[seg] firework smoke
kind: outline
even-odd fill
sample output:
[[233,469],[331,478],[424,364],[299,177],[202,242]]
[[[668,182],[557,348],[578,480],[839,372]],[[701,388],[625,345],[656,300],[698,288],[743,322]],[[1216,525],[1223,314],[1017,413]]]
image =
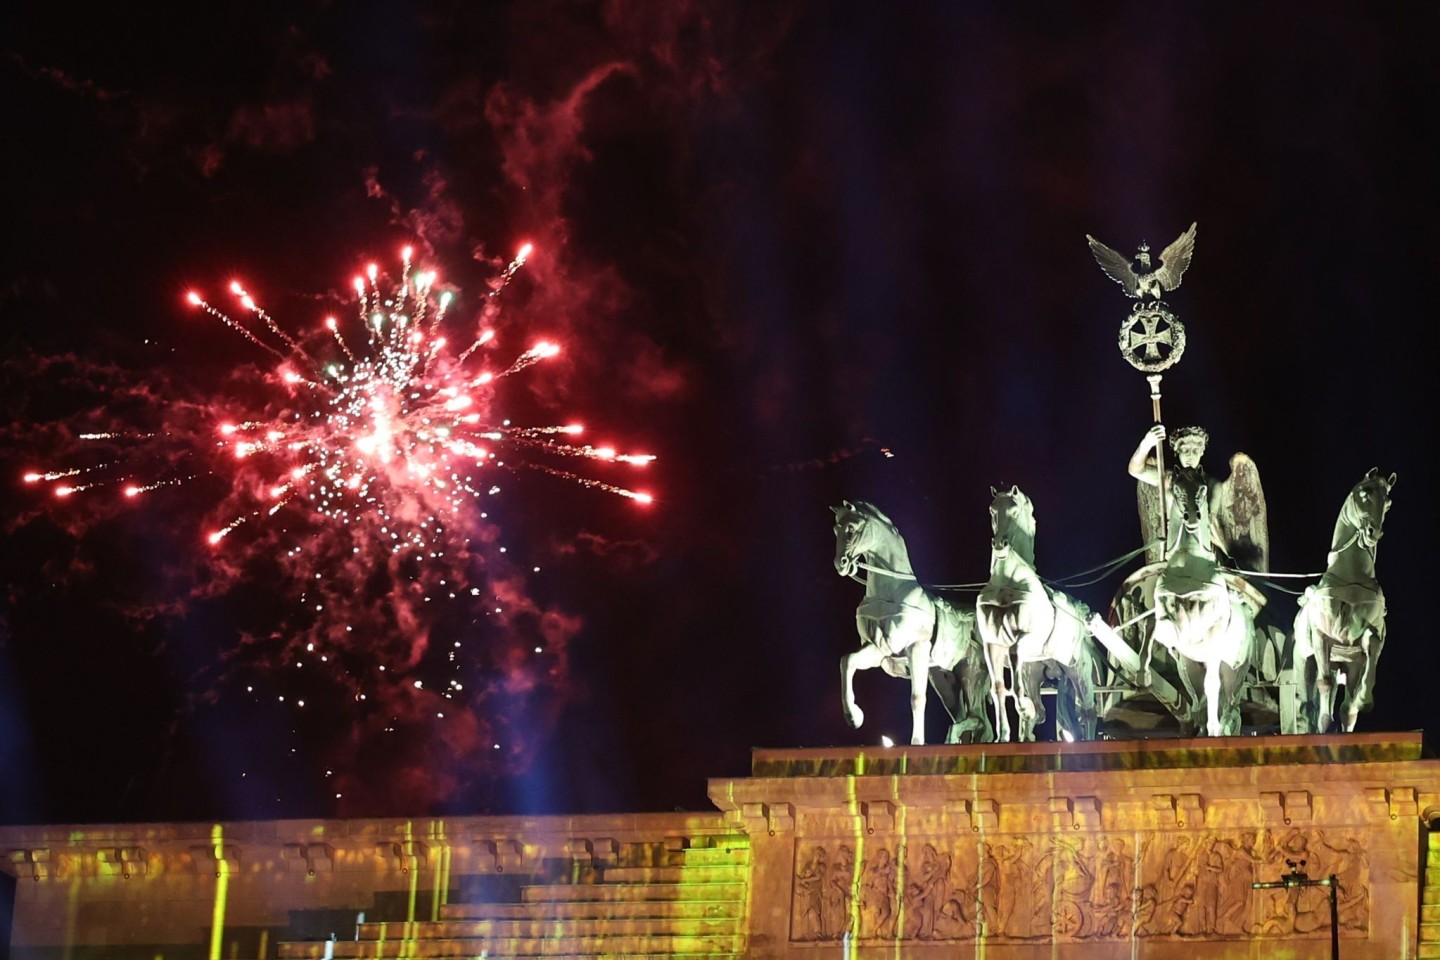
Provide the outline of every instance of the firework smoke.
[[[26,470],[25,483],[46,487],[72,511],[87,501],[134,504],[178,486],[221,491],[197,536],[202,562],[165,564],[157,597],[136,607],[141,618],[183,616],[177,595],[219,607],[239,638],[206,673],[216,681],[206,699],[238,697],[282,714],[298,750],[324,753],[309,760],[335,785],[334,809],[357,811],[420,806],[451,793],[468,778],[516,767],[560,707],[568,678],[567,640],[579,629],[579,619],[531,600],[525,578],[535,573],[510,554],[491,512],[507,475],[534,470],[646,504],[651,496],[597,475],[644,468],[654,457],[581,442],[581,424],[517,426],[500,409],[504,381],[560,353],[560,344],[540,338],[505,356],[493,325],[494,300],[531,254],[528,244],[489,287],[476,324],[452,345],[454,291],[442,288],[434,271],[415,269],[407,248],[397,282],[388,285],[374,264],[354,281],[355,314],[345,320],[325,316],[308,335],[286,331],[238,281],[229,290],[243,312],[228,313],[196,292],[186,298],[270,360],[257,378],[239,367],[232,380],[248,387],[185,402],[151,391],[155,415],[130,426],[93,416],[68,434],[61,465]],[[354,764],[388,752],[376,743],[392,744],[398,767],[451,770],[448,780],[394,777],[398,795],[370,794]],[[289,585],[280,597],[259,584]]]

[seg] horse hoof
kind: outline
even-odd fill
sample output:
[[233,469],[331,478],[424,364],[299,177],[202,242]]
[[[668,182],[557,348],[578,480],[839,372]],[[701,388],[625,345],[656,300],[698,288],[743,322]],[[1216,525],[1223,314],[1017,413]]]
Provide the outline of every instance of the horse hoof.
[[853,729],[858,729],[863,725],[864,719],[864,713],[857,708],[855,711],[846,714],[845,718],[849,726]]

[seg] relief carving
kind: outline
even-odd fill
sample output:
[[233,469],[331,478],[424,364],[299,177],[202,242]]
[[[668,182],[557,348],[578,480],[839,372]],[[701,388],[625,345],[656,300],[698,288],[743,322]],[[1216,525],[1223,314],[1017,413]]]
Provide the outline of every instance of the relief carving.
[[988,932],[993,936],[998,934],[1008,938],[1029,939],[1049,935],[1050,922],[1048,893],[1040,888],[1032,845],[1028,839],[1021,837],[999,847],[1000,877],[1000,889],[996,900],[998,912],[998,930],[991,928]]
[[858,934],[861,939],[891,939],[895,937],[896,864],[890,851],[883,847],[873,852],[864,862],[861,871],[860,929]]
[[792,939],[803,941],[838,940],[851,930],[851,910],[854,899],[855,869],[853,849],[845,844],[835,844],[833,855],[825,845],[815,845],[797,871],[792,904]]
[[1206,940],[1325,937],[1329,930],[1328,892],[1324,886],[1253,890],[1252,883],[1274,881],[1301,860],[1310,878],[1336,875],[1341,936],[1369,936],[1369,862],[1360,837],[1300,826],[1271,830],[1015,836],[947,837],[855,844],[834,840],[798,840],[790,938],[806,942],[840,941],[847,933],[857,941],[919,941],[1074,942],[1143,939]]
[[1366,937],[1369,931],[1368,864],[1360,838],[1353,836],[1331,842],[1322,829],[1294,827],[1287,830],[1195,835],[1157,834],[1148,839],[1141,857],[1135,936],[1204,939],[1325,936],[1329,928],[1328,890],[1320,886],[1252,890],[1254,882],[1274,882],[1291,869],[1289,863],[1301,864],[1309,877],[1319,880],[1333,873],[1337,878],[1341,936]]
[[904,900],[907,939],[944,940],[964,937],[973,931],[973,915],[967,916],[963,907],[964,893],[952,882],[951,873],[954,858],[952,854],[939,852],[933,843],[909,846],[906,862],[906,886]]
[[822,900],[822,928],[826,933],[826,939],[835,939],[851,931],[851,907],[854,897],[852,888],[855,880],[854,852],[848,845],[840,844],[832,858],[824,885]]
[[828,872],[826,848],[822,845],[816,845],[797,869],[792,904],[792,939],[803,941],[823,940],[830,939],[825,933],[823,925],[823,888]]

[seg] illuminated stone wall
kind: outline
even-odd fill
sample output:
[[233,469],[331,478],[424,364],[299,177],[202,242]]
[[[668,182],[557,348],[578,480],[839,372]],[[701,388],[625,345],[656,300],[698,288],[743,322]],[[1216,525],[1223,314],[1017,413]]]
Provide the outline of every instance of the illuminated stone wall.
[[1440,844],[1432,853],[1426,824],[1440,816],[1440,762],[1422,758],[1420,734],[1209,740],[755,751],[750,777],[711,781],[710,795],[720,812],[581,817],[321,821],[0,828],[0,869],[15,877],[14,960],[117,958],[529,956],[966,957],[1025,960],[1054,957],[1238,958],[1329,957],[1329,894],[1324,887],[1256,889],[1302,861],[1309,877],[1336,876],[1342,955],[1350,959],[1440,956]]
[[[718,814],[678,814],[577,817],[316,821],[0,828],[1,868],[17,877],[12,960],[115,958],[182,960],[193,958],[352,955],[356,936],[386,940],[392,948],[436,937],[447,921],[467,921],[471,904],[484,901],[521,902],[526,890],[558,889],[561,901],[608,875],[614,885],[644,865],[734,849],[734,836]],[[518,940],[553,939],[561,919],[540,930],[496,933],[492,919],[477,919],[475,955]],[[726,885],[737,935],[744,905],[746,863],[742,844],[736,881]],[[322,943],[333,932],[339,947]]]
[[[1253,889],[1252,883],[1278,880],[1297,861],[1312,879],[1336,875],[1342,954],[1349,959],[1417,956],[1425,837],[1422,820],[1440,811],[1440,763],[1422,759],[1418,734],[907,748],[756,751],[752,779],[711,783],[711,798],[752,836],[752,904],[748,943],[751,957],[816,956],[815,946],[845,949],[853,956],[965,956],[1001,958],[1090,957],[1204,958],[1330,956],[1330,910],[1327,888]],[[1439,943],[1418,954],[1440,956]]]

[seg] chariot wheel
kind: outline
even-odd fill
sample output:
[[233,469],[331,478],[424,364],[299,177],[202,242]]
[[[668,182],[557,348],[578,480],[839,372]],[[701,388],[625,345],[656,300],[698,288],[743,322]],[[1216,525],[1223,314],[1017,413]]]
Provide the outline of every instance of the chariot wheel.
[[1080,904],[1073,901],[1065,900],[1056,905],[1053,924],[1054,934],[1073,937],[1081,935],[1085,925],[1085,915]]

